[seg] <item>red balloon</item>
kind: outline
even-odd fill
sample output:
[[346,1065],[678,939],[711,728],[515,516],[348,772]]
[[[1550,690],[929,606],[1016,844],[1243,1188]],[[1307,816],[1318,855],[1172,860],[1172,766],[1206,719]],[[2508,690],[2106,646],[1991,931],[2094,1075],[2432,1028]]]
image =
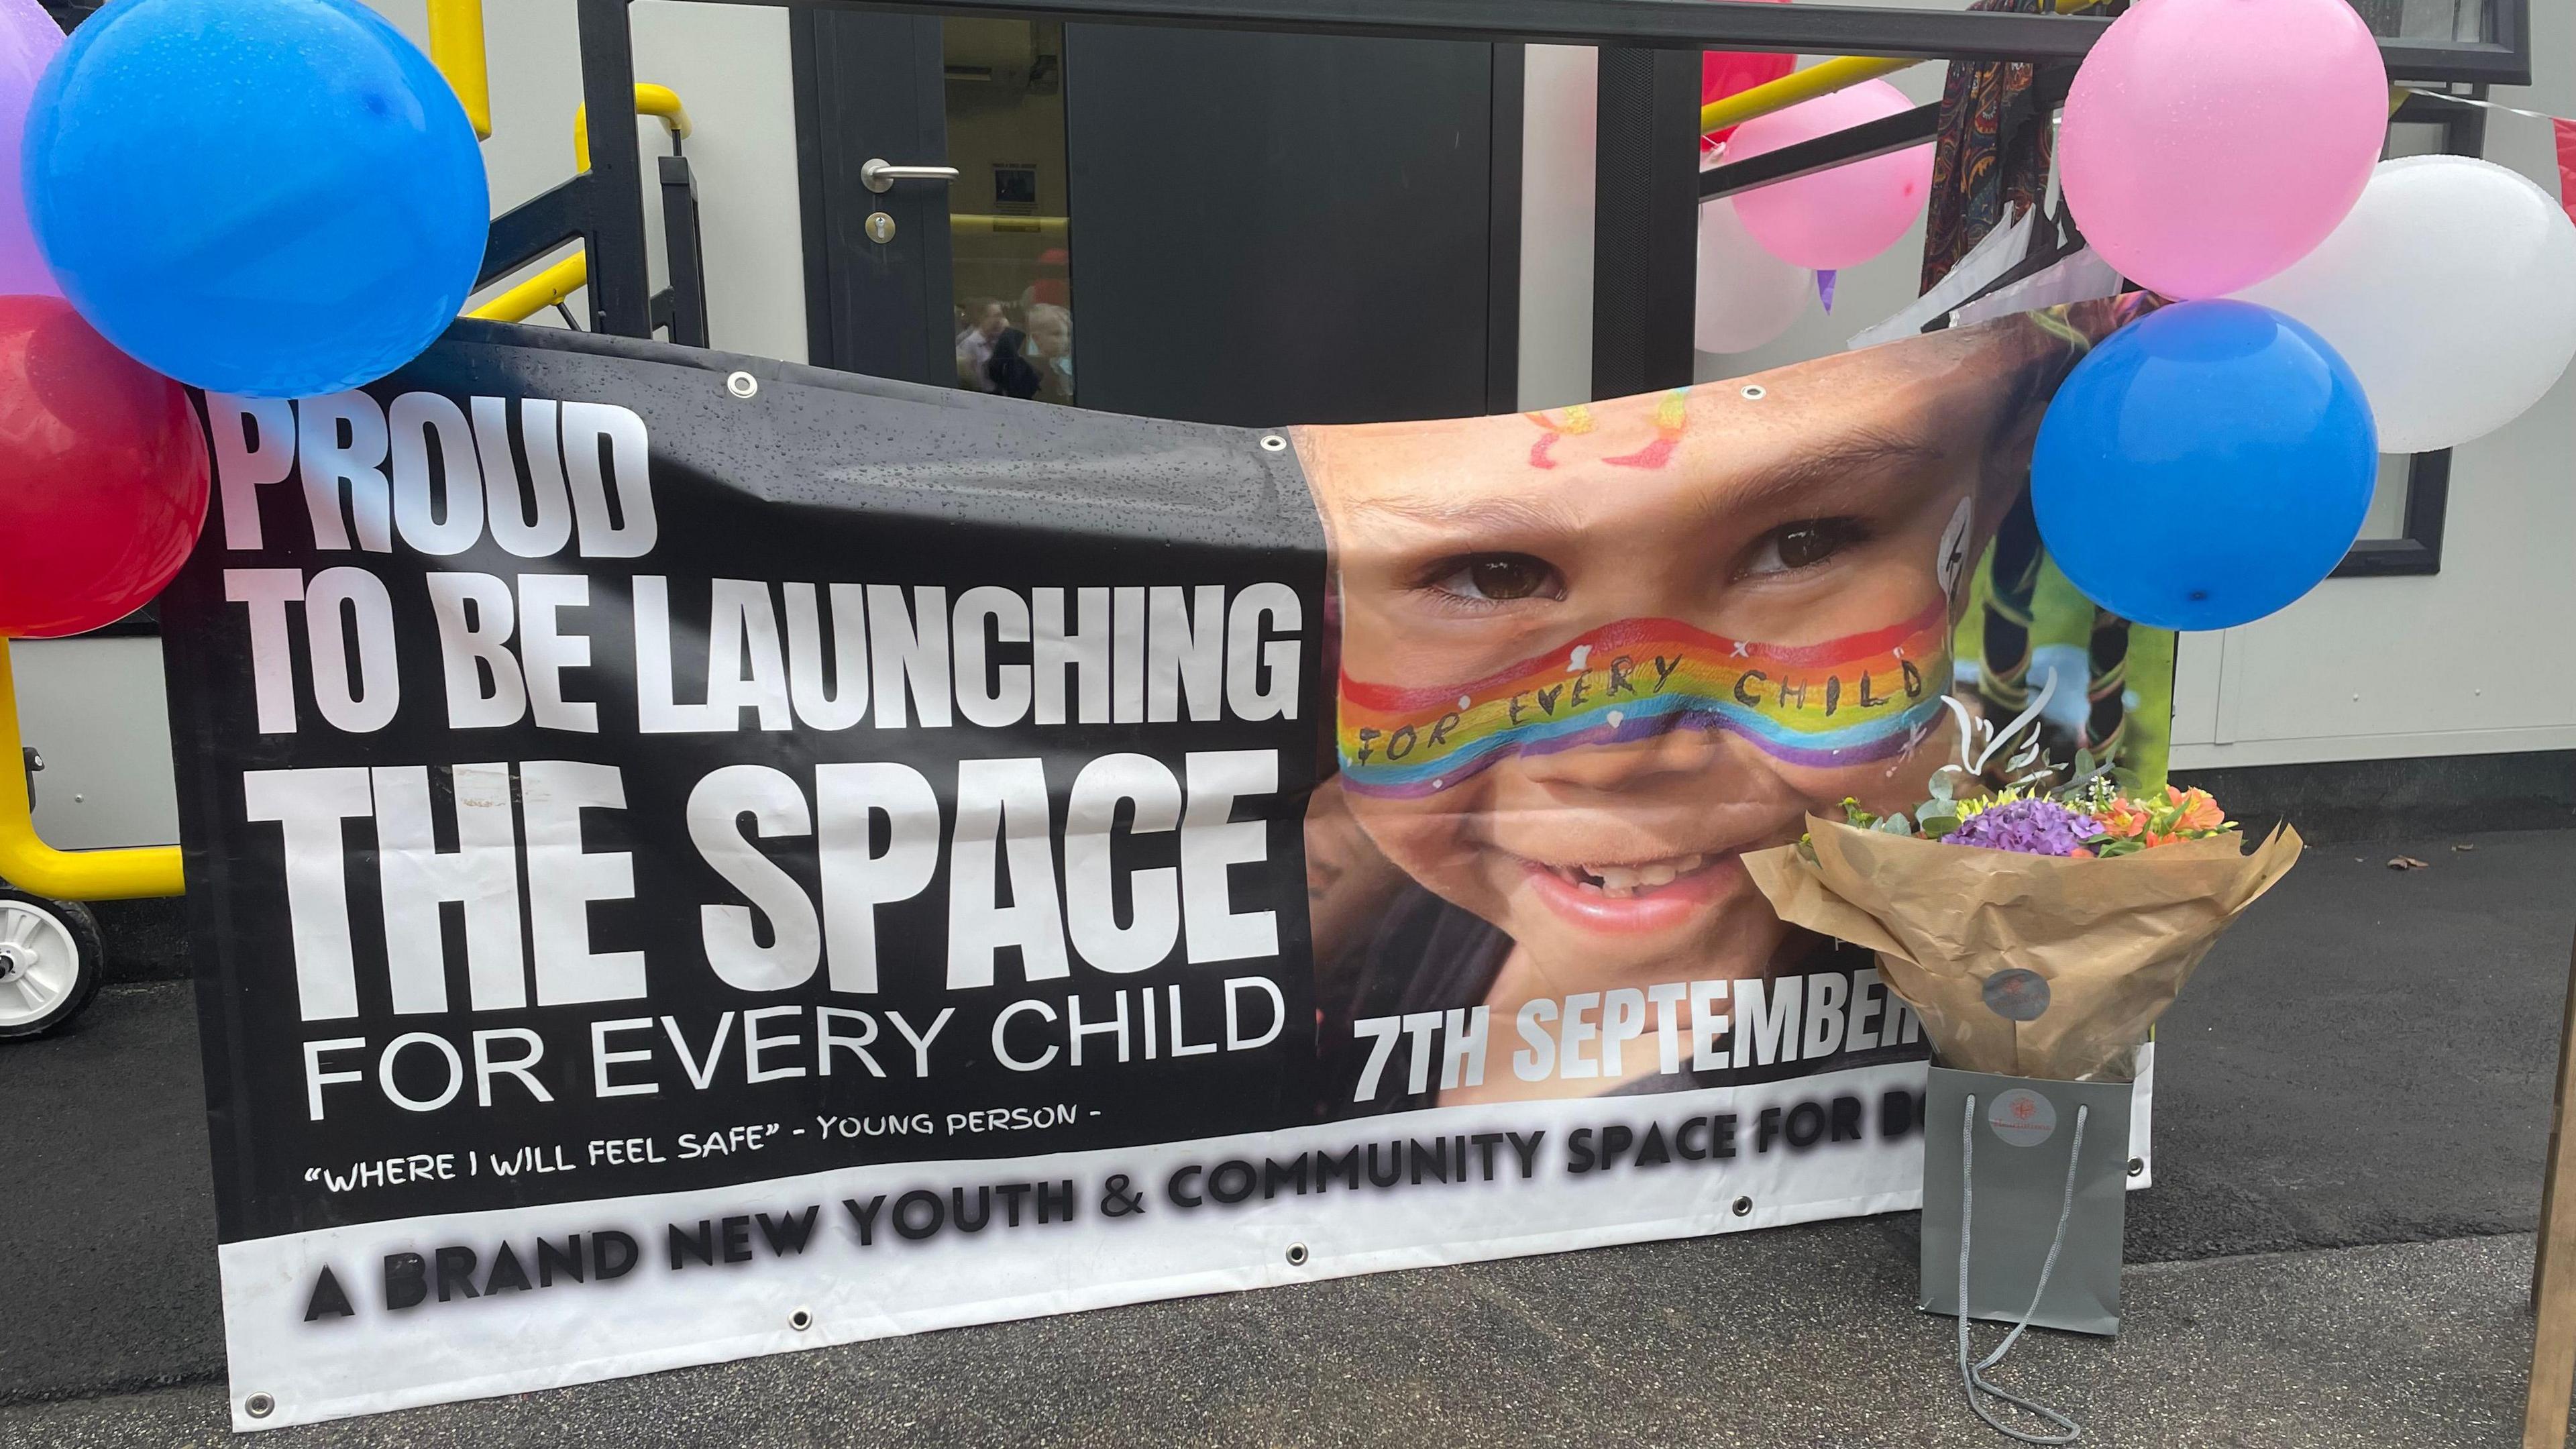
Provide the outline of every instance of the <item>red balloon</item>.
[[80,633],[115,621],[150,601],[182,566],[202,528],[209,506],[209,471],[202,428],[183,388],[118,352],[62,299],[20,295],[0,297],[0,540],[0,637],[49,638]]
[[[1785,77],[1795,68],[1796,56],[1791,54],[1709,51],[1703,53],[1702,98],[1703,105]],[[1736,129],[1731,126],[1709,134],[1708,141],[1724,141]]]

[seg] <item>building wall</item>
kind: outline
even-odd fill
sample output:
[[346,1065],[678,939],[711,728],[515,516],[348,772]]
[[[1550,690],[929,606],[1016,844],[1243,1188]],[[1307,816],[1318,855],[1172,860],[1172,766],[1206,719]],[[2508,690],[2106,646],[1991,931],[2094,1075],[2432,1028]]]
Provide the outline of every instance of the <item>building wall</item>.
[[1590,47],[1530,46],[1526,49],[1523,161],[1518,404],[1523,410],[1552,408],[1590,399],[1594,237],[1594,180],[1597,121],[1597,53]]

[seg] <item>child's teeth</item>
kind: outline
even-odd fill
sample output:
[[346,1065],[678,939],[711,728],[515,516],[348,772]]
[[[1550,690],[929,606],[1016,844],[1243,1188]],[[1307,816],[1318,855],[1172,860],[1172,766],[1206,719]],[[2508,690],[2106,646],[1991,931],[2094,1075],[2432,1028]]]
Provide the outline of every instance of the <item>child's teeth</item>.
[[1619,899],[1630,898],[1641,892],[1661,887],[1704,867],[1713,858],[1700,852],[1632,865],[1552,865],[1544,867],[1568,884]]

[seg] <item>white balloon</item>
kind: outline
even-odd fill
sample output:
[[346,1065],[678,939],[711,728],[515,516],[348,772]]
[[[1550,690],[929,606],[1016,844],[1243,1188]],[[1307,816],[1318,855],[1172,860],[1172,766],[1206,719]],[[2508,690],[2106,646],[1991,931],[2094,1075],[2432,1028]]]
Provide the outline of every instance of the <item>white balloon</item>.
[[2446,155],[2397,158],[2379,163],[2354,210],[2313,252],[2284,271],[2234,295],[2274,309],[2311,327],[2352,366],[2373,409],[2382,452],[2410,453],[2458,446],[2500,427],[2540,400],[2576,356],[2576,226],[2554,197],[2517,172],[2480,159]]
[[1797,321],[1814,289],[1813,273],[1776,257],[1756,243],[1741,221],[1732,198],[1722,197],[1700,204],[1694,342],[1697,350],[1715,353],[1744,352],[1778,339]]

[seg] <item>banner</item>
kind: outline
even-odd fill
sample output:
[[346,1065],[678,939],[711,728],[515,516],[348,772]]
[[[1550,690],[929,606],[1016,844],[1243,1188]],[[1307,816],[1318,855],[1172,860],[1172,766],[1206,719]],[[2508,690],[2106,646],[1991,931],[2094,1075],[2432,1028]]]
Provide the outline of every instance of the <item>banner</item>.
[[2090,302],[1672,393],[1515,417],[1261,433],[1093,414],[643,343],[471,323],[366,392],[288,402],[207,396],[217,513],[162,605],[209,1099],[235,1427],[259,1428],[944,1326],[1198,1292],[1910,1207],[1919,1193],[1920,1031],[1859,953],[1781,925],[1737,863],[1848,797],[1885,810],[1961,751],[1951,658],[1972,564],[2013,507],[2048,392],[2120,309]]

